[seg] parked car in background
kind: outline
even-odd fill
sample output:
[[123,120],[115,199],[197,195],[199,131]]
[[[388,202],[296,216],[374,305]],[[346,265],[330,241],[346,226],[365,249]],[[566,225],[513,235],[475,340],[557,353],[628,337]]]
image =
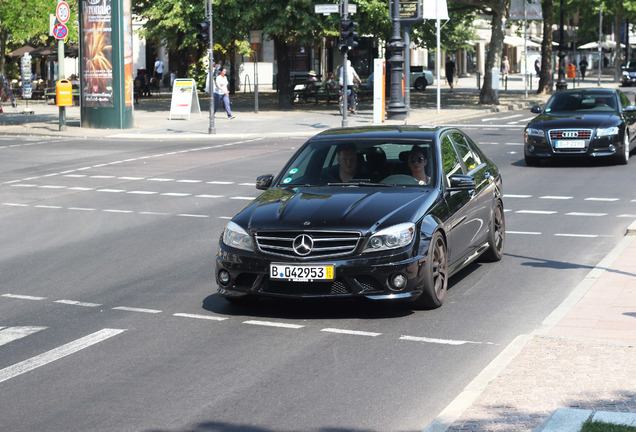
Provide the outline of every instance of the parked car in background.
[[561,91],[553,94],[544,107],[536,106],[531,108],[531,112],[539,114],[526,125],[524,136],[524,155],[527,166],[536,165],[543,159],[570,157],[613,158],[618,164],[627,164],[632,150],[636,147],[636,106],[631,104],[628,98],[622,91],[615,89],[605,89],[591,88]]
[[626,65],[622,67],[622,75],[621,82],[622,86],[630,86],[636,84],[636,61],[629,61]]
[[410,83],[416,90],[421,91],[425,90],[427,86],[434,84],[434,78],[433,73],[429,70],[425,70],[420,66],[410,66]]
[[435,308],[441,306],[447,291],[449,277],[481,256],[490,261],[499,261],[503,255],[505,228],[501,175],[498,169],[464,132],[450,127],[389,126],[368,127],[330,129],[309,139],[285,165],[278,175],[265,175],[257,179],[256,187],[264,192],[235,216],[223,230],[216,259],[216,279],[219,294],[230,302],[239,303],[265,296],[285,298],[366,298],[374,300],[410,300],[415,308]]

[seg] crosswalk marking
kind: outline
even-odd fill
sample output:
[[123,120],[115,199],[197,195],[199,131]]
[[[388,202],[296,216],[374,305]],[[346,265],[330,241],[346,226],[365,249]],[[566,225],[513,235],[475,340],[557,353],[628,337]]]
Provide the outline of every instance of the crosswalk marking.
[[25,373],[72,354],[117,335],[123,333],[126,329],[110,329],[106,328],[44,353],[0,370],[0,383]]
[[24,326],[17,327],[0,327],[0,346],[8,343],[28,336],[36,333],[42,330],[46,329],[46,327]]

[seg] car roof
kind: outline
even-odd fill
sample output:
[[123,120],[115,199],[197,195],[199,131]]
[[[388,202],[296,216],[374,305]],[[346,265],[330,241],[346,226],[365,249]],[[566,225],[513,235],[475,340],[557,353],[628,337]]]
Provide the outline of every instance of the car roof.
[[555,93],[555,95],[560,94],[585,94],[589,93],[600,94],[605,94],[609,95],[618,93],[616,89],[599,88],[580,88],[576,89],[572,89],[559,91]]
[[384,139],[403,140],[431,140],[444,131],[452,129],[447,127],[439,126],[368,126],[358,127],[336,128],[330,129],[320,133],[312,138],[311,141],[322,140],[352,139],[359,140],[380,140]]

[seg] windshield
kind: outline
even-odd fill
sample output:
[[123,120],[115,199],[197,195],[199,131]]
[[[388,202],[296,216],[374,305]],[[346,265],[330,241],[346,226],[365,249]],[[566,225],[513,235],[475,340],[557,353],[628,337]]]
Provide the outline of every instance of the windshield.
[[615,112],[617,108],[616,98],[614,94],[605,92],[582,92],[580,93],[572,92],[554,94],[546,106],[545,113],[552,113],[591,112]]
[[400,142],[374,141],[358,142],[354,140],[342,141],[311,141],[304,148],[288,165],[278,185],[285,186],[316,185],[343,186],[389,186],[393,185],[410,186],[423,186],[430,185],[435,172],[435,159],[431,141],[404,141]]

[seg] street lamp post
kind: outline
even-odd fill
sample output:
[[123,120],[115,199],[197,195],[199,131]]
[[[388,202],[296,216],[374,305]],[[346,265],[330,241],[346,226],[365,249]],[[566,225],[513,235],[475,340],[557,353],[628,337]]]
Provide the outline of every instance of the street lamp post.
[[387,110],[387,119],[406,120],[408,110],[404,102],[404,98],[402,92],[402,82],[404,70],[404,61],[403,52],[405,48],[405,44],[400,34],[400,21],[399,0],[393,0],[392,6],[393,8],[393,34],[388,47],[391,53],[389,60],[391,67],[390,101]]
[[563,90],[567,89],[567,84],[565,70],[566,70],[565,59],[564,29],[564,0],[560,0],[560,15],[559,32],[560,40],[558,56],[559,60],[558,75],[558,79],[556,85],[556,90]]
[[209,95],[210,99],[209,114],[209,123],[208,134],[215,134],[216,132],[214,117],[214,74],[213,51],[213,17],[212,0],[206,0],[206,12],[209,22],[209,66],[208,70],[209,84]]

